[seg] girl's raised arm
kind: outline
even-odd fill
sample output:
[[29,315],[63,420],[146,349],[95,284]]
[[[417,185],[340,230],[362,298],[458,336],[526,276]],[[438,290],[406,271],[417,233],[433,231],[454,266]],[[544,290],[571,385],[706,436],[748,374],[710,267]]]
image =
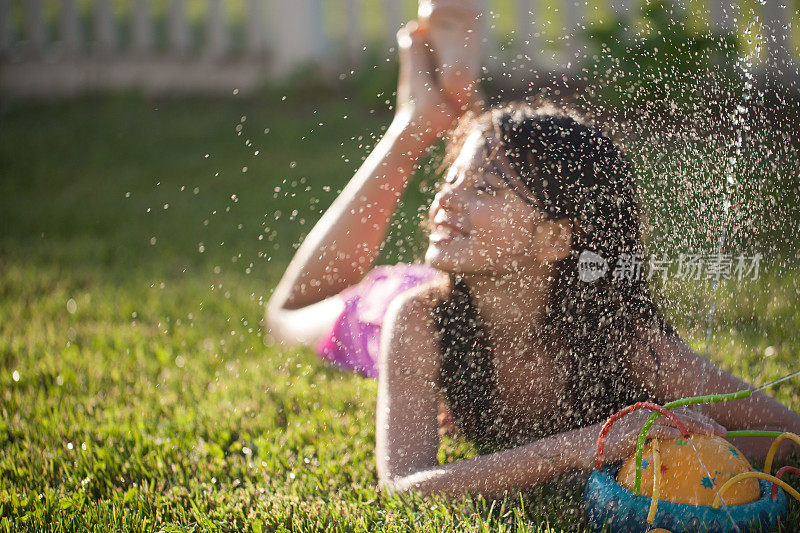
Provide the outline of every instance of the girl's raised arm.
[[384,241],[389,223],[405,190],[416,163],[431,144],[449,128],[457,116],[455,109],[442,94],[435,80],[432,55],[427,43],[427,27],[413,21],[398,32],[400,71],[396,114],[388,130],[341,193],[310,232],[296,253],[269,301],[266,312],[267,325],[275,339],[286,342],[313,343],[332,323],[344,305],[336,295],[344,289],[359,282],[372,265]]

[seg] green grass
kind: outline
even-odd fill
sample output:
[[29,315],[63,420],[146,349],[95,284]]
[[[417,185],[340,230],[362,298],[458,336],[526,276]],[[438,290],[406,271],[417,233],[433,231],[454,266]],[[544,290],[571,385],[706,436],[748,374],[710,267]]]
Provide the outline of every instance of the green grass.
[[[350,177],[388,115],[333,95],[268,94],[254,101],[149,101],[127,96],[6,110],[0,118],[0,499],[0,531],[257,531],[488,530],[513,531],[575,530],[580,524],[580,487],[571,482],[546,486],[503,502],[378,499],[373,455],[376,382],[327,367],[310,350],[280,347],[266,339],[261,322],[264,304],[299,240]],[[800,343],[799,276],[795,270],[774,267],[757,283],[723,286],[712,357],[746,379],[761,383],[794,369]],[[430,164],[425,166],[398,218],[383,260],[412,259],[420,252],[419,208],[430,194]],[[701,350],[708,289],[670,283],[662,290],[670,312],[695,348]],[[440,452],[441,462],[470,456],[475,452],[468,444],[447,439]],[[800,408],[800,384],[788,383],[773,391],[783,401]]]

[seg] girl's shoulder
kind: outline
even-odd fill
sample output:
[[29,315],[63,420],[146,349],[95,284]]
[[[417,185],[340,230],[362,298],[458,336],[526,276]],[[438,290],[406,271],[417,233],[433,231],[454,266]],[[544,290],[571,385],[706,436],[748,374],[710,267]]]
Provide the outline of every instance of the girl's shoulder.
[[449,275],[443,272],[424,265],[410,265],[414,266],[421,266],[428,270],[424,280],[414,284],[405,290],[396,295],[391,304],[396,313],[409,314],[408,318],[427,319],[433,317],[435,307],[448,297],[452,289]]
[[390,372],[398,371],[405,374],[412,373],[432,383],[437,383],[441,358],[437,356],[440,352],[436,306],[446,295],[450,279],[445,275],[438,273],[429,279],[408,289],[395,297],[389,305],[382,325],[381,348],[379,354],[381,372]]

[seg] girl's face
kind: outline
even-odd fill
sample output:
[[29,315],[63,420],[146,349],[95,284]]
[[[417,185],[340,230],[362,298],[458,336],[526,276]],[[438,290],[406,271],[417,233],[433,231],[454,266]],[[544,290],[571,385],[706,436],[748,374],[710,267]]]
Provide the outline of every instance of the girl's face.
[[548,225],[542,211],[528,204],[510,188],[495,165],[489,162],[484,133],[476,130],[467,137],[459,154],[447,173],[444,183],[432,202],[429,213],[431,230],[425,263],[445,271],[461,273],[502,273],[513,272],[541,262],[541,249],[544,244],[543,234]]

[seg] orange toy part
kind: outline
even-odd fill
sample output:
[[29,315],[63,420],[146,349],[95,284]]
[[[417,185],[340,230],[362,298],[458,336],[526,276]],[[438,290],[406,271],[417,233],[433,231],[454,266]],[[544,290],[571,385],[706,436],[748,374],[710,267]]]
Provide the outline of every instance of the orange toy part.
[[[700,457],[711,475],[710,479],[698,460],[690,443],[685,438],[659,442],[661,473],[659,500],[696,505],[711,506],[716,495],[715,484],[717,490],[726,482],[737,474],[752,471],[752,467],[740,451],[722,437],[693,435],[691,439]],[[733,487],[723,496],[727,505],[738,505],[756,501],[761,495],[759,484],[755,479],[747,479]],[[652,497],[653,485],[653,473],[647,469],[652,469],[653,461],[652,441],[648,441],[643,456],[643,469],[641,494]],[[632,455],[622,466],[617,477],[618,483],[629,490],[633,489],[635,477],[635,459]]]

